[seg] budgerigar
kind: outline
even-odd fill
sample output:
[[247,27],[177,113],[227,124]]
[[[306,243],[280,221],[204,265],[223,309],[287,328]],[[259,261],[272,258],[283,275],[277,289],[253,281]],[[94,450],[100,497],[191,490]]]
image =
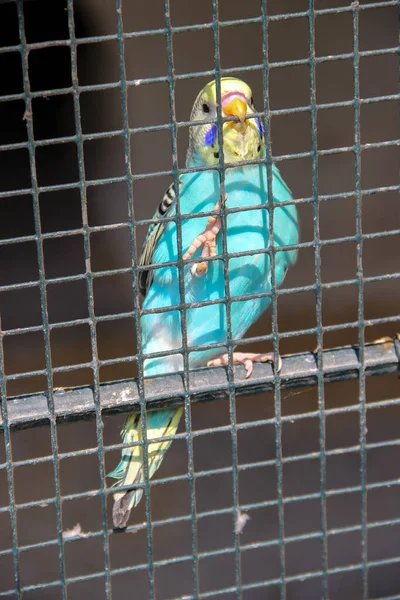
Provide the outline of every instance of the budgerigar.
[[[221,203],[225,203],[227,253],[248,252],[243,256],[233,256],[228,263],[232,337],[238,341],[267,308],[271,300],[270,296],[234,301],[235,297],[271,292],[270,254],[264,251],[269,245],[269,220],[266,161],[256,164],[236,165],[240,161],[251,161],[265,156],[264,127],[255,115],[251,88],[238,78],[221,78],[220,114],[230,120],[224,121],[222,130],[225,177],[224,198],[221,194],[219,170],[204,170],[181,174],[179,181],[182,251],[184,260],[193,259],[183,267],[186,310],[186,334],[189,348],[220,344],[217,348],[192,351],[189,355],[189,367],[227,364],[227,328],[225,303],[190,308],[190,304],[225,298],[224,261],[217,257],[223,253],[223,236],[220,213]],[[177,209],[176,192],[172,184],[164,196],[154,217],[158,222],[150,226],[140,261],[140,266],[161,265],[158,269],[141,270],[139,283],[144,297],[143,310],[163,308],[180,304],[178,266],[161,266],[178,258],[176,222],[164,218],[175,216]],[[144,314],[141,318],[143,352],[176,351],[164,356],[146,360],[144,368],[146,377],[183,370],[182,343],[181,317],[178,309],[158,313]],[[192,108],[186,167],[200,167],[219,164],[216,82],[212,81],[199,93]],[[113,520],[116,527],[126,527],[131,508],[138,504],[143,494],[144,471],[142,445],[123,448],[121,462],[110,475],[118,480],[116,484],[132,487],[114,494]],[[274,247],[294,246],[298,240],[298,228],[296,206],[285,203],[291,199],[291,194],[276,166],[272,166],[274,207]],[[171,442],[157,439],[175,435],[183,408],[147,411],[148,469],[150,478],[159,467]],[[290,248],[275,253],[275,284],[281,285],[288,267],[296,261],[296,251]],[[142,426],[140,414],[129,416],[122,432],[123,442],[129,444],[142,441]],[[233,361],[245,365],[246,376],[250,376],[254,361],[273,361],[272,354],[247,354],[234,352]],[[184,218],[188,214],[212,213],[215,215]],[[255,207],[239,213],[229,209]]]

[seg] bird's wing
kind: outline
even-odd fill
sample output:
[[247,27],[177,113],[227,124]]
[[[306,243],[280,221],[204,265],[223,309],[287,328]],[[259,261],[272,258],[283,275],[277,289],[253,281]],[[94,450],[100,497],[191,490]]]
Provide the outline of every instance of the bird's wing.
[[[153,218],[156,222],[151,224],[144,242],[139,262],[139,267],[145,267],[152,264],[154,252],[157,246],[158,242],[166,227],[169,221],[165,221],[165,218],[171,217],[174,213],[176,209],[176,196],[174,184],[173,182],[166,191],[157,209]],[[143,269],[139,271],[138,282],[139,290],[144,297],[153,282],[153,270]],[[181,180],[179,180],[179,186],[181,186]]]

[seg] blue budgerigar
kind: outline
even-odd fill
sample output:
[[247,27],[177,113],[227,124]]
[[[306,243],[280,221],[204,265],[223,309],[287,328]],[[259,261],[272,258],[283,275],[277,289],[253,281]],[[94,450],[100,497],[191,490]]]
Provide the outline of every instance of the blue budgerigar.
[[[226,305],[221,303],[190,308],[192,303],[203,303],[226,297],[225,288],[220,208],[223,202],[226,210],[226,240],[228,255],[229,292],[231,299],[231,328],[233,339],[238,341],[267,308],[271,300],[267,293],[272,290],[270,253],[264,251],[270,245],[267,173],[266,163],[238,165],[239,161],[251,161],[265,156],[264,126],[255,113],[251,89],[242,80],[228,77],[221,79],[220,111],[224,119],[222,133],[225,179],[224,194],[222,198],[219,172],[215,169],[183,173],[179,179],[182,252],[184,261],[192,260],[184,266],[184,285],[186,309],[186,332],[188,347],[198,347],[188,355],[190,368],[227,364],[227,336]],[[140,287],[144,297],[143,310],[171,307],[180,304],[178,266],[161,266],[178,259],[177,224],[164,218],[174,216],[177,210],[176,191],[171,184],[155,215],[157,223],[150,226],[140,261]],[[143,352],[172,351],[168,355],[145,360],[146,377],[183,370],[182,343],[182,325],[179,309],[145,314],[141,318]],[[220,150],[218,138],[216,84],[212,80],[199,94],[192,109],[186,167],[201,167],[218,164]],[[116,484],[132,487],[114,494],[113,520],[116,527],[126,527],[131,508],[138,504],[143,494],[144,471],[142,445],[123,448],[121,462],[110,475],[118,480]],[[273,219],[275,248],[295,245],[298,241],[297,207],[289,203],[291,195],[276,166],[272,166],[274,211]],[[148,468],[150,478],[158,468],[171,442],[157,439],[175,435],[183,408],[147,411]],[[288,267],[296,261],[296,251],[289,248],[275,253],[275,284],[281,285]],[[142,441],[142,426],[140,414],[134,414],[127,419],[122,435],[125,445]],[[245,365],[246,375],[250,377],[254,362],[273,361],[272,354],[247,354],[234,352],[233,361]],[[243,296],[266,293],[265,297],[243,299]],[[147,265],[160,265],[158,269],[145,270]],[[212,344],[221,344],[216,348],[200,349]],[[248,209],[240,212],[233,210],[238,208]],[[237,252],[247,252],[242,256],[237,256]],[[193,213],[197,217],[184,217]]]

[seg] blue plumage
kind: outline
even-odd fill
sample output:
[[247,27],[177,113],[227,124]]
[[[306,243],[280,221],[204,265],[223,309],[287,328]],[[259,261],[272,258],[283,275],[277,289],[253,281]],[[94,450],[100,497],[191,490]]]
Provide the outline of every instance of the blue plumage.
[[[236,161],[265,157],[263,126],[257,117],[249,118],[253,110],[251,89],[238,79],[226,78],[221,80],[221,103],[224,117],[231,115],[237,119],[224,123],[223,136],[224,159],[228,164],[225,173],[226,234],[229,286],[231,301],[231,327],[234,340],[239,340],[270,304],[270,296],[246,300],[245,296],[271,292],[271,271],[268,250],[270,240],[267,171],[265,163],[234,167]],[[221,194],[219,174],[216,170],[184,173],[180,178],[179,199],[183,258],[198,258],[194,266],[193,261],[184,265],[184,283],[189,364],[191,368],[210,364],[223,364],[226,358],[218,358],[226,352],[227,332],[225,303],[209,305],[209,301],[226,298],[221,225],[219,217],[200,216],[220,208]],[[178,309],[164,310],[181,304],[178,266],[161,266],[178,258],[176,221],[163,222],[163,217],[176,215],[177,207],[175,191],[172,185],[167,191],[156,214],[159,224],[150,227],[140,262],[140,266],[161,265],[158,269],[141,271],[140,286],[145,295],[143,310],[165,309],[160,313],[143,314],[141,320],[143,353],[170,351],[165,357],[152,358],[145,361],[145,375],[149,377],[183,369],[181,317]],[[142,440],[142,426],[140,415],[131,415],[122,433],[124,442],[133,446],[123,450],[120,464],[110,475],[131,489],[116,493],[113,514],[115,527],[126,526],[131,508],[138,503],[143,493],[144,474]],[[275,253],[275,280],[277,287],[281,284],[288,268],[296,259],[296,250],[283,248],[298,243],[297,207],[289,203],[291,195],[277,168],[272,166],[273,218],[273,245],[283,249]],[[171,441],[160,439],[175,434],[182,412],[181,408],[147,412],[148,467],[150,478],[158,468]],[[186,166],[217,164],[220,159],[216,124],[192,125]],[[216,117],[216,86],[212,81],[196,98],[191,117],[192,122]],[[235,358],[246,366],[246,374],[250,376],[252,360],[271,360],[269,355],[239,355]],[[209,344],[222,344],[219,348],[206,349]],[[193,302],[206,304],[196,308],[189,307]],[[190,352],[190,348],[199,346],[205,349]],[[228,212],[237,208],[247,209],[240,212]],[[211,257],[210,261],[201,263],[203,257]],[[246,251],[244,256],[229,256]]]
[[[253,206],[255,209],[227,214],[227,253],[255,250],[255,255],[231,258],[229,264],[230,298],[271,291],[270,264],[269,254],[262,252],[269,244],[267,174],[265,164],[227,169],[225,179],[226,204],[228,209]],[[185,219],[186,214],[212,211],[220,196],[219,174],[215,171],[183,174],[180,192],[180,210],[182,218],[182,246],[185,250],[194,238],[205,228],[208,216]],[[189,347],[226,342],[226,315],[224,303],[187,310],[187,335]],[[153,352],[182,347],[182,340],[179,310],[166,313],[153,314],[142,317],[144,352]],[[291,194],[275,166],[273,166],[274,224],[274,245],[285,246],[296,244],[298,239],[297,217],[295,205],[285,205],[285,201],[291,200]],[[210,262],[206,277],[194,277],[191,273],[191,264],[185,265],[185,302],[204,302],[225,297],[224,286],[223,261],[218,258]],[[169,266],[154,270],[152,285],[144,301],[143,308],[148,309],[177,305],[180,301],[179,291],[178,268]],[[270,303],[270,296],[261,299],[233,302],[231,314],[233,337],[239,340]],[[177,258],[176,222],[169,222],[162,235],[153,254],[153,263],[161,265]],[[169,357],[147,360],[146,375],[152,375],[182,368],[182,359],[176,354]],[[296,250],[276,252],[276,284],[280,285],[287,269],[296,260]],[[191,367],[200,366],[221,353],[221,349],[190,353],[189,362]],[[222,234],[217,240],[217,255],[222,254]],[[200,256],[200,249],[193,256]]]
[[204,144],[207,146],[212,146],[216,142],[218,131],[218,126],[215,124],[213,124],[210,129],[206,132],[204,140]]

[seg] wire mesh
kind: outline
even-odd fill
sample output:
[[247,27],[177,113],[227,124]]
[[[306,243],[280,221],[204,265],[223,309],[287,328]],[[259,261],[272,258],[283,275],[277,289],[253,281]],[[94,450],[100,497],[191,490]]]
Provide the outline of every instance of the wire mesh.
[[[397,27],[398,0],[375,2],[332,2],[332,8],[310,0],[299,9],[293,1],[284,12],[282,3],[259,1],[253,15],[227,19],[223,1],[211,0],[203,22],[179,24],[179,12],[169,0],[153,4],[163,11],[160,25],[137,28],[128,3],[116,0],[107,6],[116,23],[113,33],[80,31],[81,15],[97,4],[67,0],[62,4],[65,32],[57,38],[51,29],[40,41],[28,24],[40,1],[0,3],[0,10],[14,15],[18,38],[0,46],[2,66],[16,54],[20,61],[20,86],[0,87],[0,108],[24,103],[20,119],[25,129],[19,139],[0,137],[0,153],[17,173],[24,171],[16,158],[27,152],[29,176],[0,187],[1,203],[28,197],[32,202],[33,230],[15,233],[6,227],[0,241],[0,249],[21,248],[23,264],[25,244],[34,244],[35,266],[16,281],[6,275],[16,258],[6,265],[0,287],[3,308],[0,336],[1,427],[4,439],[0,476],[7,493],[0,507],[0,527],[6,532],[0,548],[0,569],[14,574],[0,585],[1,597],[90,597],[118,598],[135,596],[156,600],[167,598],[284,598],[299,597],[400,598],[398,545],[387,547],[373,535],[400,526],[400,512],[385,509],[396,496],[399,480],[395,461],[400,442],[396,429],[391,437],[368,439],[368,428],[377,414],[400,407],[397,381],[393,389],[381,382],[398,377],[400,352],[398,303],[395,296],[400,272],[389,268],[370,274],[365,257],[366,243],[393,240],[400,235],[400,220],[393,220],[391,228],[377,229],[365,232],[365,199],[399,193],[398,178],[364,186],[361,174],[362,158],[368,150],[396,152],[399,142],[393,129],[385,140],[372,141],[361,133],[363,107],[384,107],[399,100],[398,88],[364,94],[359,83],[362,60],[397,57],[400,43],[367,48],[360,40],[363,15],[376,15],[375,29],[384,10]],[[183,353],[183,373],[144,379],[144,362],[146,358],[166,356],[167,352],[143,353],[141,318],[155,311],[140,308],[138,250],[143,229],[156,221],[143,210],[143,197],[136,185],[172,178],[177,192],[178,221],[181,226],[179,184],[181,174],[210,168],[183,168],[180,162],[181,140],[187,132],[190,103],[185,106],[185,119],[178,119],[180,84],[193,82],[200,89],[204,78],[215,78],[218,95],[222,77],[229,75],[260,78],[257,116],[265,122],[266,158],[258,161],[266,166],[269,192],[269,253],[271,264],[271,323],[269,332],[254,331],[243,344],[272,344],[276,363],[283,353],[281,372],[266,364],[255,365],[252,377],[247,380],[241,367],[234,367],[227,241],[223,234],[224,298],[206,303],[226,306],[228,368],[190,370],[186,326],[187,310],[204,306],[200,303],[174,305],[181,315],[182,347],[170,352]],[[293,179],[294,204],[309,217],[311,237],[294,246],[311,254],[313,276],[310,284],[299,278],[285,287],[276,288],[271,163],[286,165],[303,159],[311,164],[311,187],[301,196]],[[107,484],[108,467],[124,446],[108,433],[106,416],[134,411],[141,412],[145,479],[140,519],[121,534],[111,528],[110,511],[113,491]],[[181,475],[178,468],[149,480],[146,408],[184,406],[184,429],[173,436],[187,462]],[[140,77],[129,75],[129,43],[144,40],[153,45],[160,38],[167,59],[164,75]],[[259,60],[227,68],[222,58],[225,32],[234,40],[238,27],[260,27]],[[107,43],[115,44],[116,81],[82,84],[81,53]],[[295,106],[280,107],[271,102],[274,73],[305,67],[308,74],[308,96]],[[179,35],[211,34],[211,67],[178,72],[176,42]],[[72,99],[72,131],[42,136],[36,120],[37,100]],[[121,125],[85,132],[83,114],[96,113],[96,102],[84,113],[85,95],[117,91]],[[167,86],[165,122],[140,127],[132,117],[136,107],[130,93],[145,89],[149,96],[159,83]],[[308,118],[309,148],[275,153],[274,120],[304,115]],[[63,192],[79,196],[80,225],[45,227],[43,198]],[[51,48],[68,50],[70,77],[61,84],[35,80],[33,55]],[[117,174],[90,176],[89,142],[122,140],[122,170]],[[273,59],[273,25],[287,26],[306,23],[307,55]],[[72,145],[76,154],[76,173],[66,181],[42,178],[40,151]],[[341,156],[353,155],[353,185],[346,191],[322,191],[321,160]],[[171,168],[143,165],[133,142],[143,134],[169,134]],[[105,224],[93,217],[90,193],[123,184],[124,217]],[[52,270],[46,244],[67,239],[82,239],[83,271]],[[352,98],[337,99],[335,78],[321,102],[318,93],[318,67],[351,62]],[[351,111],[351,134],[344,144],[320,146],[320,116],[338,109]],[[318,22],[324,18],[331,28],[339,16],[349,17],[351,49],[318,53]],[[355,275],[323,280],[323,252],[354,243],[356,251]],[[123,266],[95,258],[96,234],[122,235],[127,232],[129,261]],[[104,358],[100,326],[122,327],[130,318],[137,347]],[[98,283],[127,275],[129,307],[97,309]],[[315,318],[286,329],[281,329],[282,301],[312,294]],[[330,323],[325,324],[325,293],[356,289],[356,318],[341,320],[338,308]],[[56,359],[54,335],[81,327],[88,328],[88,353],[78,350],[73,358]],[[22,522],[31,509],[53,507],[55,527],[51,533],[24,541]],[[64,285],[80,283],[87,316],[53,313],[52,290],[59,288],[59,301],[73,304],[77,296],[62,299]],[[16,436],[38,425],[49,428],[49,451],[22,457]],[[76,460],[73,478],[88,477],[81,464],[92,456],[98,479],[90,489],[65,492],[62,474],[64,465]],[[344,215],[339,233],[323,238],[324,205],[354,199],[354,217]],[[86,514],[82,500],[99,500],[99,516],[91,532],[77,528],[66,532],[68,505],[79,504],[73,515]],[[45,486],[39,499],[31,500],[28,483],[22,496],[19,472],[48,466],[54,492]],[[286,426],[318,422],[317,447],[292,446],[287,454]],[[74,431],[72,421],[95,419],[94,437],[84,438],[79,449],[62,450],[64,421],[67,431]],[[377,283],[393,286],[381,295],[394,302],[395,309],[366,317],[366,288]],[[268,430],[273,446],[268,455],[242,461],[241,436],[259,431],[264,448]],[[42,550],[52,557],[47,580],[28,578],[25,557]],[[274,510],[266,520],[271,531],[263,531],[263,518],[255,518],[257,532],[249,541],[236,527],[239,514]],[[70,546],[98,540],[97,561],[83,553],[79,561],[90,570],[70,571]],[[351,418],[352,442],[330,442],[328,419]],[[316,407],[305,404],[287,409],[285,391],[309,387],[315,393]],[[367,453],[392,451],[383,475],[371,481],[367,467]],[[358,461],[358,479],[340,480],[328,465],[342,458]],[[215,442],[209,464],[197,460],[196,443],[221,434],[230,437],[224,447]],[[351,503],[356,496],[355,521],[331,521],[330,502]],[[357,553],[332,563],[332,545],[355,534]],[[317,463],[317,486],[289,485],[286,468],[300,468],[304,480]],[[221,477],[223,503],[206,503],[200,485]],[[23,361],[28,335],[42,336],[31,356],[43,345],[44,361]],[[177,227],[178,257],[168,265],[179,267],[180,298],[185,298],[181,229]],[[315,541],[312,565],[297,558],[293,569],[292,548],[301,548],[300,555]],[[31,294],[39,294],[39,319],[23,317]],[[226,520],[228,532],[220,537],[201,524]],[[301,523],[301,506],[311,501],[318,519]],[[228,407],[228,422],[213,421],[213,408],[220,402]],[[239,409],[238,398],[255,396],[259,407],[252,415],[250,408]],[[348,596],[334,582],[336,577],[344,578],[355,573]],[[272,496],[263,497],[257,492],[267,474],[272,480]],[[372,401],[368,394],[367,375],[375,375],[379,392]],[[187,483],[187,504],[182,503],[178,492],[157,492]],[[226,171],[222,151],[217,165],[223,197]],[[226,231],[227,215],[247,208],[231,209],[221,206],[222,232]],[[116,578],[143,574],[147,582],[132,580],[117,586]],[[246,476],[259,477],[246,494],[241,478]],[[9,319],[13,293],[25,294]],[[159,531],[167,529],[163,542],[171,550],[161,557]],[[174,566],[175,588],[160,571]],[[378,510],[368,510],[371,494],[380,493]],[[382,567],[393,567],[395,575],[371,576]],[[184,543],[179,544],[180,526],[190,526]],[[218,106],[218,138],[221,146],[223,119]],[[12,361],[8,341],[17,345],[18,357]],[[237,303],[266,295],[234,296]],[[326,338],[338,340],[339,348],[326,348]],[[228,258],[253,254],[239,249]],[[195,405],[211,419],[202,422]],[[291,506],[299,513],[292,528]],[[167,511],[155,510],[166,498]],[[301,338],[306,340],[306,348],[294,344]],[[229,448],[226,465],[219,458]],[[345,225],[353,217],[354,233]],[[55,159],[48,171],[60,168]],[[378,332],[374,342],[366,333]],[[250,578],[246,561],[253,563]],[[109,244],[103,255],[114,253]],[[218,579],[216,570],[229,574]],[[332,176],[341,179],[340,167]],[[34,487],[44,487],[39,477]],[[332,403],[331,388],[338,399]],[[190,346],[190,352],[205,348]]]

